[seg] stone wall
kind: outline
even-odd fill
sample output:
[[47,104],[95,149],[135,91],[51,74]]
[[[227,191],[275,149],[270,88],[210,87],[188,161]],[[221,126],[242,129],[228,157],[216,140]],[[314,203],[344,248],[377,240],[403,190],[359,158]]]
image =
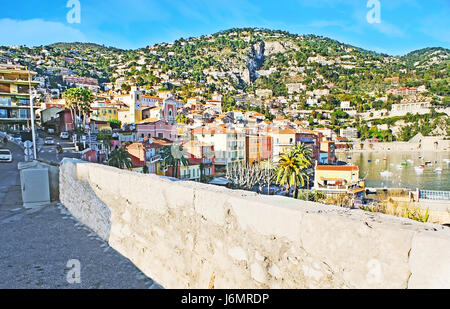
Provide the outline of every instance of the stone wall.
[[143,175],[94,164],[77,162],[65,159],[60,170],[60,200],[74,216],[93,229],[145,273],[166,288],[208,288],[212,282],[216,288],[450,288],[450,229],[441,226],[420,223],[406,219],[277,197],[259,196],[251,192],[237,191],[197,183],[176,181],[153,175]]

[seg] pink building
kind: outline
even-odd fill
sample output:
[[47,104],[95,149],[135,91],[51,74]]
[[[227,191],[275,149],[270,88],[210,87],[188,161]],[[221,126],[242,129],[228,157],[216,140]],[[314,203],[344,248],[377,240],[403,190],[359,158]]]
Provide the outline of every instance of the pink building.
[[137,135],[138,139],[145,138],[151,138],[166,139],[174,142],[177,138],[177,124],[173,124],[160,120],[161,121],[142,123],[136,125]]

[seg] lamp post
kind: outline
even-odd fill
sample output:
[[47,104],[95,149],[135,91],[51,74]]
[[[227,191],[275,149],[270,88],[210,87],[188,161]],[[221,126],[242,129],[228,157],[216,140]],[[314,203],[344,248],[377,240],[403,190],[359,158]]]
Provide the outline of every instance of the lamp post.
[[29,79],[29,86],[30,106],[30,112],[31,120],[32,134],[33,148],[33,152],[34,160],[37,160],[36,138],[35,133],[35,121],[34,117],[35,117],[34,113],[33,102],[32,88],[31,81],[31,71],[27,68]]

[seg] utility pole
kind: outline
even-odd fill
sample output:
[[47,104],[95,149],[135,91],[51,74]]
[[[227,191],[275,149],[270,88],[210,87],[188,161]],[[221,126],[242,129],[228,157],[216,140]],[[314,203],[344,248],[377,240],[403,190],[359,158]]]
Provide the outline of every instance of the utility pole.
[[35,133],[35,117],[33,105],[32,85],[31,84],[31,71],[27,69],[29,77],[29,88],[30,104],[30,108],[31,124],[32,132],[33,150],[34,160],[37,160],[36,138]]

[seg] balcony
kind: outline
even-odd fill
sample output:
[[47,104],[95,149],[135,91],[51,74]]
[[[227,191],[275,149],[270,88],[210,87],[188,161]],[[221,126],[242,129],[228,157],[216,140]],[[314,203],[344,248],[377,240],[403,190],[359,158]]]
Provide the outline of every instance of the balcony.
[[211,165],[212,163],[212,159],[208,158],[203,158],[202,161],[203,164],[206,165]]

